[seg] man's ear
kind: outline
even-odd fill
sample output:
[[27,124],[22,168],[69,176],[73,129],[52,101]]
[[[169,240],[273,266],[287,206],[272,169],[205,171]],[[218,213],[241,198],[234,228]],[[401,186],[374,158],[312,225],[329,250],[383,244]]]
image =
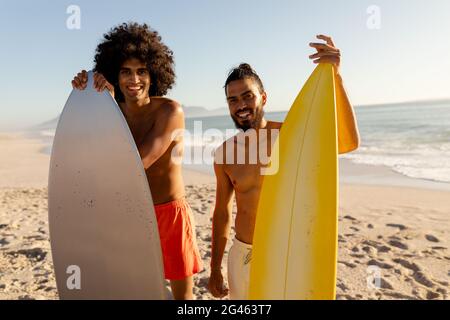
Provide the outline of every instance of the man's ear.
[[264,91],[262,94],[262,100],[263,104],[262,104],[264,107],[267,102],[267,93]]

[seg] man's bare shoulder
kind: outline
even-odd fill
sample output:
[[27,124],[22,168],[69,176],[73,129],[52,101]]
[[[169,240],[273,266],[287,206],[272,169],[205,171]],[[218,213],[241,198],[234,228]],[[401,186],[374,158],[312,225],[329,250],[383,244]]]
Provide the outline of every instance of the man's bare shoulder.
[[237,134],[235,135],[234,135],[224,141],[219,147],[220,148],[224,148],[228,145],[231,145],[235,143],[237,139],[238,134]]
[[214,165],[217,166],[222,166],[227,163],[226,162],[227,146],[228,148],[228,152],[231,152],[231,148],[233,147],[236,142],[237,138],[237,134],[236,134],[225,140],[220,146],[215,149],[214,156]]
[[270,129],[281,129],[281,128],[283,124],[283,122],[268,121],[267,123],[267,127],[265,128]]
[[165,118],[170,117],[184,117],[184,112],[182,107],[181,104],[174,100],[168,98],[162,97],[152,97],[152,103],[154,104],[155,108],[155,112],[160,116]]

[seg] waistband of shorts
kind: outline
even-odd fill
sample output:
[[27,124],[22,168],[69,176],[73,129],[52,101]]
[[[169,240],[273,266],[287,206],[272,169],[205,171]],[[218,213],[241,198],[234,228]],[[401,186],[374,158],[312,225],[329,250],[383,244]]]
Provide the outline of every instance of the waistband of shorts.
[[251,250],[253,246],[251,245],[253,244],[248,244],[243,242],[239,240],[235,237],[234,237],[233,241],[233,245],[234,245],[239,248],[244,249],[249,249]]
[[188,204],[185,197],[181,197],[183,198],[178,199],[168,202],[154,205],[154,209],[158,209],[177,208],[187,206]]

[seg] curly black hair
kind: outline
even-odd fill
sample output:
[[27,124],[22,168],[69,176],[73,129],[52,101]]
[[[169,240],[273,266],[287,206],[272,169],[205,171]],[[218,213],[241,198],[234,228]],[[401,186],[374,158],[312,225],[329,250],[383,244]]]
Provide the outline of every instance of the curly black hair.
[[103,40],[96,48],[94,71],[101,73],[115,88],[115,99],[119,102],[124,100],[123,96],[118,84],[118,77],[121,65],[128,59],[135,58],[146,64],[151,80],[151,85],[149,91],[149,96],[164,96],[173,85],[175,81],[174,60],[173,53],[162,41],[157,31],[153,30],[146,24],[140,24],[133,22],[129,22],[116,26],[103,36]]

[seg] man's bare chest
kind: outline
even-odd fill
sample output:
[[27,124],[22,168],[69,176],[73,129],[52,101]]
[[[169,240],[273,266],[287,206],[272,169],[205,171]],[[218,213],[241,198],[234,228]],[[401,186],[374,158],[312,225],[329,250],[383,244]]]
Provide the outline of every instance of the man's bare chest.
[[258,164],[245,164],[243,165],[225,165],[225,171],[229,178],[232,184],[235,191],[241,193],[245,193],[256,188],[258,189],[261,188],[263,176],[260,174],[262,165]]
[[147,117],[144,119],[133,120],[131,121],[127,120],[127,122],[131,132],[136,144],[138,147],[144,143],[145,139],[154,127],[155,123],[154,119],[152,119]]

